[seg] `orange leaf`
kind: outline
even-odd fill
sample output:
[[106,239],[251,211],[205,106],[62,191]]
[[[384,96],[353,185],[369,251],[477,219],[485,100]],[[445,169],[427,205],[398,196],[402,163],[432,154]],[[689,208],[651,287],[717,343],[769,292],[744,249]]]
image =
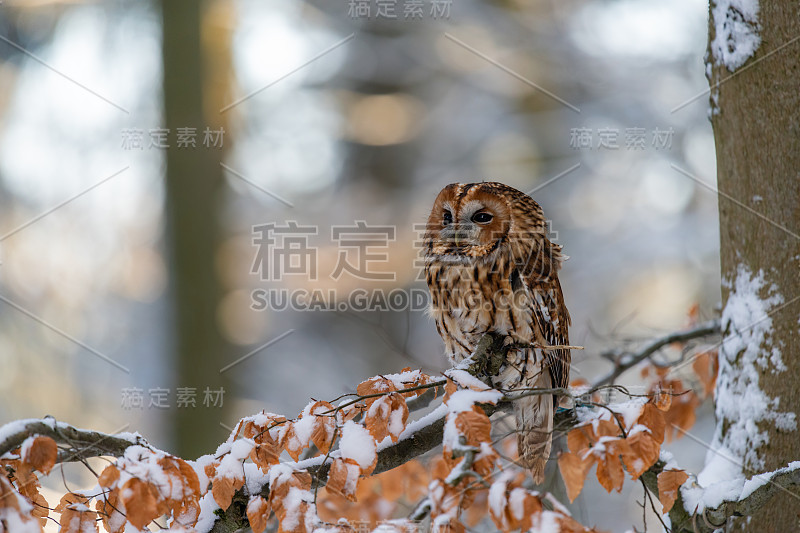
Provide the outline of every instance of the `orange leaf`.
[[569,450],[573,453],[578,453],[591,447],[595,439],[593,430],[592,430],[591,426],[580,426],[570,431],[567,436],[567,442]]
[[665,412],[669,410],[672,403],[672,396],[671,391],[663,391],[660,386],[657,386],[655,393],[652,399],[655,406],[660,410]]
[[269,504],[265,498],[256,495],[251,497],[247,506],[246,511],[250,527],[254,533],[262,533],[266,528],[267,522],[270,512]]
[[710,350],[696,356],[692,366],[693,369],[703,386],[703,396],[707,398],[713,393],[715,386],[718,373],[718,350]]
[[460,434],[466,436],[468,446],[478,446],[483,442],[492,443],[491,432],[491,423],[489,418],[480,407],[474,406],[472,411],[459,412],[456,417],[455,421],[455,425]]
[[110,533],[117,533],[124,531],[126,522],[125,516],[120,512],[119,497],[119,491],[115,489],[97,497],[95,507],[103,522],[105,529]]
[[82,495],[71,492],[68,492],[62,497],[59,503],[54,510],[56,512],[62,512],[71,506],[77,505],[81,505],[85,506],[88,505],[90,498]]
[[[375,394],[389,393],[397,390],[392,381],[382,377],[373,377],[363,382],[358,385],[356,391],[359,396],[367,396]],[[374,402],[380,398],[378,397],[363,399],[367,406],[369,406]]]
[[234,481],[232,478],[224,477],[216,477],[212,483],[212,492],[214,499],[223,511],[228,509],[231,504],[233,496],[235,492],[234,485]]
[[637,424],[641,424],[649,429],[654,440],[659,444],[664,443],[665,423],[664,414],[652,403],[645,404],[641,413],[637,421]]
[[330,450],[333,440],[336,425],[336,421],[332,413],[334,407],[331,403],[324,401],[317,401],[311,409],[311,413],[316,416],[314,427],[311,436],[312,441],[322,454],[326,454]]
[[584,459],[577,453],[565,452],[560,455],[558,459],[558,465],[565,483],[569,500],[572,503],[582,490],[586,478],[589,470],[594,461],[594,457],[590,455]]
[[60,533],[87,533],[90,531],[98,531],[97,520],[97,515],[94,511],[83,509],[78,509],[71,507],[67,507],[61,514],[59,522],[61,528]]
[[[666,435],[670,441],[674,435],[682,436],[682,432],[675,430],[678,428],[685,431],[689,429],[694,425],[696,418],[696,409],[701,403],[699,398],[691,390],[682,394],[674,396],[672,404],[669,410],[664,415],[667,430]],[[684,391],[683,385],[679,380],[674,380],[669,383],[675,390]]]
[[121,494],[122,501],[128,521],[138,529],[142,529],[154,519],[161,515],[158,504],[157,491],[152,485],[137,478],[132,478],[124,484]]
[[380,442],[387,436],[391,436],[393,442],[397,442],[400,435],[405,428],[409,413],[405,398],[400,394],[396,393],[392,393],[388,395],[380,398],[369,406],[365,420],[366,427],[377,443]]
[[21,458],[22,462],[41,472],[47,474],[55,464],[58,450],[56,442],[52,438],[45,436],[35,436],[37,437],[27,439],[23,444],[21,450]]
[[443,402],[446,403],[449,399],[458,389],[458,387],[456,383],[448,377],[446,379],[446,383],[444,389],[445,393],[443,397]]
[[114,465],[108,465],[102,472],[98,478],[98,482],[100,486],[106,488],[113,488],[120,477],[120,472],[118,468]]
[[670,511],[677,499],[679,487],[688,479],[688,475],[683,470],[665,470],[658,474],[657,481],[659,499],[662,505],[662,513],[666,513]]
[[651,434],[645,431],[638,431],[630,435],[626,440],[627,448],[620,451],[621,456],[624,463],[633,480],[636,480],[658,460],[660,453],[660,445]]
[[357,462],[351,459],[346,459],[336,458],[331,466],[328,481],[326,487],[329,491],[340,495],[351,501],[356,502],[356,494],[360,473],[360,468]]
[[596,472],[598,481],[609,493],[613,490],[621,491],[624,481],[624,472],[619,457],[610,451],[604,455],[602,459],[598,458]]

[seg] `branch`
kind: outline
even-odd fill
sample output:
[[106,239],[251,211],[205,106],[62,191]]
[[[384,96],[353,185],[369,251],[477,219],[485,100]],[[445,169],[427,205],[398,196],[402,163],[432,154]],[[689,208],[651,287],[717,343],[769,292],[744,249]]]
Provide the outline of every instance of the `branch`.
[[631,352],[624,350],[612,350],[602,353],[601,357],[614,362],[614,368],[606,375],[595,382],[595,386],[608,384],[614,381],[622,374],[642,361],[650,357],[664,346],[678,342],[686,342],[691,340],[721,333],[720,319],[715,319],[684,330],[668,334],[650,341],[637,352]]
[[37,435],[47,436],[53,439],[56,443],[67,447],[58,449],[57,463],[76,462],[92,457],[106,456],[121,457],[127,448],[134,445],[139,445],[151,448],[144,438],[137,434],[125,433],[113,435],[92,431],[79,429],[51,418],[15,421],[0,427],[0,457],[17,448],[29,437]]
[[[678,497],[669,513],[672,526],[672,533],[712,533],[724,527],[729,518],[736,516],[750,516],[762,507],[780,491],[793,493],[787,489],[800,487],[800,462],[795,462],[784,468],[771,472],[756,475],[742,483],[740,494],[745,496],[732,500],[726,500],[714,508],[697,509],[694,513],[690,513],[685,509],[682,491],[678,490]],[[651,493],[658,494],[657,483],[657,476],[663,469],[665,465],[664,461],[659,461],[641,476]],[[704,489],[694,486],[698,500],[702,501],[702,494],[711,487]]]

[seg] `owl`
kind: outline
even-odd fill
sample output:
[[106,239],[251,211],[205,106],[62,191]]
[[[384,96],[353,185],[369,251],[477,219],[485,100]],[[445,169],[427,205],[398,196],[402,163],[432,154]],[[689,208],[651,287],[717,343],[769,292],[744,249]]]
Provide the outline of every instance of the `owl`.
[[[547,239],[547,226],[541,207],[529,196],[501,182],[447,185],[437,196],[427,223],[424,242],[426,280],[431,294],[431,312],[451,363],[455,365],[473,354],[480,339],[489,332],[502,336],[504,345],[513,344],[492,383],[495,388],[508,392],[532,388],[567,387],[569,380],[570,350],[558,346],[568,346],[569,313],[565,305],[557,272],[565,258],[560,247]],[[514,402],[520,464],[531,470],[535,483],[542,483],[551,448],[553,421],[557,398],[551,395],[533,395]]]

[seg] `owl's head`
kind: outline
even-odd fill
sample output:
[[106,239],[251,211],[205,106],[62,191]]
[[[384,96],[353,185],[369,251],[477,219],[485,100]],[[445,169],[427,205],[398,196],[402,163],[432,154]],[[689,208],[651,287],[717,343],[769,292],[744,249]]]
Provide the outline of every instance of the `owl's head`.
[[482,257],[491,253],[507,239],[513,223],[514,195],[508,193],[509,189],[519,194],[523,194],[501,183],[480,183],[464,184],[456,183],[446,186],[437,196],[427,224],[426,239],[430,253],[445,256]]

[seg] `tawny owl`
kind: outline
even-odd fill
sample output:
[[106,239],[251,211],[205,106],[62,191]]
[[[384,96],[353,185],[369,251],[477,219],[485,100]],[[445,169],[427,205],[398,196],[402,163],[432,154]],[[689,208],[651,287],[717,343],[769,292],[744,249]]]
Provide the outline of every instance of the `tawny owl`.
[[[431,295],[431,312],[451,363],[455,364],[472,355],[483,334],[493,332],[504,337],[504,344],[526,344],[530,347],[509,350],[505,362],[493,380],[494,387],[508,391],[530,388],[566,387],[569,381],[570,349],[542,347],[567,346],[570,320],[557,274],[564,257],[560,247],[547,238],[547,227],[541,207],[529,196],[511,187],[495,182],[478,183],[448,185],[438,194],[428,221],[425,236],[425,272]],[[557,399],[550,395],[534,395],[515,402],[515,409],[520,464],[531,469],[535,481],[541,484],[551,447],[553,420]]]

